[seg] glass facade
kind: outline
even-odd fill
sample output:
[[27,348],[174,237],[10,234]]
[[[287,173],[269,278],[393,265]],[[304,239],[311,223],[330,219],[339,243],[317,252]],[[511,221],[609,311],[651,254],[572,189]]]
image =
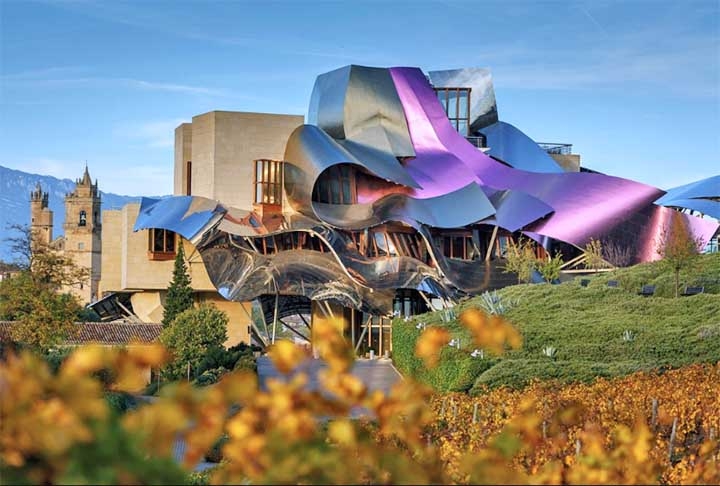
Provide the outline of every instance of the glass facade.
[[278,205],[282,204],[283,165],[282,161],[271,160],[267,159],[260,159],[255,161],[255,197],[254,202],[257,204],[271,204]]
[[471,88],[435,88],[438,98],[441,103],[450,122],[457,131],[464,136],[469,136],[470,112],[470,104]]

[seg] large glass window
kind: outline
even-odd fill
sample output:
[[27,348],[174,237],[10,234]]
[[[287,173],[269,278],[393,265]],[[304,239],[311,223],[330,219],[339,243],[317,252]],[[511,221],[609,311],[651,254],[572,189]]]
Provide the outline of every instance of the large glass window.
[[283,162],[274,160],[264,159],[255,160],[255,204],[271,204],[280,205],[282,202]]
[[355,173],[352,167],[347,164],[340,164],[328,168],[321,176],[314,187],[312,199],[317,202],[335,204],[353,204],[357,202],[357,198],[355,178]]
[[469,136],[470,112],[470,98],[471,88],[435,88],[437,95],[450,122],[457,131],[464,136]]

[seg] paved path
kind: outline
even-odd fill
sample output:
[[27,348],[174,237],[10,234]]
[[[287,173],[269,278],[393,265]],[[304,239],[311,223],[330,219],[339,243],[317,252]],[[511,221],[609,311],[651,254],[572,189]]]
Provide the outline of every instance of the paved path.
[[[361,379],[370,391],[380,390],[387,394],[392,386],[402,378],[389,359],[357,359],[352,370],[352,374]],[[308,390],[315,390],[319,388],[317,371],[327,367],[324,361],[317,359],[309,359],[301,364],[295,372],[305,372],[308,376]],[[268,378],[284,379],[284,375],[277,371],[268,357],[262,356],[257,359],[259,384],[262,390],[266,389],[266,382]]]

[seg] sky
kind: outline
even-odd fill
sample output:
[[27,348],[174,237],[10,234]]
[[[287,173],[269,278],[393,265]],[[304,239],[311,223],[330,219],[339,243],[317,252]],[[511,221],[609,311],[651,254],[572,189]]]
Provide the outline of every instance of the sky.
[[571,143],[587,168],[665,188],[720,174],[720,1],[474,1],[317,1],[208,1],[58,1],[0,0],[0,166],[72,179],[81,176],[86,161],[104,191],[130,195],[172,194],[174,127],[198,114],[214,110],[305,114],[316,75],[350,64],[373,66],[417,66],[426,71],[467,67],[486,67],[492,71],[500,119],[514,125],[538,142]]

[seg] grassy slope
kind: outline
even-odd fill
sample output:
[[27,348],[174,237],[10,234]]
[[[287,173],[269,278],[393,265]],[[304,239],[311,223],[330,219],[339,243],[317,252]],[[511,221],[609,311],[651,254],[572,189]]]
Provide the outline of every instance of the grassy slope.
[[[476,378],[476,387],[506,385],[520,387],[534,378],[555,378],[565,381],[589,381],[598,376],[615,376],[665,366],[674,367],[696,362],[715,362],[720,360],[720,290],[717,285],[706,285],[707,294],[675,299],[660,296],[645,298],[635,294],[643,283],[657,283],[660,295],[672,295],[672,277],[657,264],[648,264],[597,275],[586,289],[574,281],[559,285],[522,285],[505,288],[500,293],[504,298],[517,299],[520,303],[506,314],[522,333],[525,341],[522,349],[509,353],[500,359],[480,360],[469,357],[472,345],[460,350],[449,349],[443,353],[439,370],[425,371],[411,354],[419,331],[414,328],[419,319],[431,325],[445,325],[466,343],[471,342],[464,330],[455,322],[443,323],[438,313],[426,314],[406,323],[400,321],[395,323],[394,350],[396,364],[401,370],[441,390],[466,390]],[[680,281],[691,283],[701,277],[720,279],[720,254],[703,256],[698,267]],[[543,356],[542,349],[546,346],[555,346],[557,353],[554,359]],[[621,289],[608,289],[604,283],[611,278],[620,279]],[[635,333],[635,340],[627,343],[622,338],[625,329]],[[463,304],[461,308],[475,306],[476,298]]]

